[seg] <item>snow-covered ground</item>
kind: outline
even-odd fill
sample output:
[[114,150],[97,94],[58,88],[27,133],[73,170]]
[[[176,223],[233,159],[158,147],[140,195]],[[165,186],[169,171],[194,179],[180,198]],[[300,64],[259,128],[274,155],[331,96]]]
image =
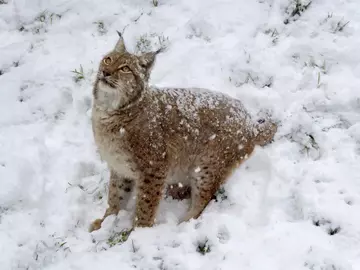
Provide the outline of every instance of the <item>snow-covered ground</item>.
[[[335,270],[360,270],[360,2],[356,0],[313,0],[310,6],[302,0],[300,16],[296,14],[295,0],[160,0],[156,8],[150,0],[5,0],[0,0],[0,269],[168,269]],[[167,45],[167,50],[158,57],[150,82],[160,86],[196,86],[219,90],[240,99],[253,112],[268,110],[280,124],[274,143],[264,148],[257,148],[254,154],[229,180],[217,202],[213,201],[198,220],[176,225],[178,218],[186,209],[188,202],[163,201],[156,227],[135,230],[123,244],[117,238],[122,230],[130,227],[130,211],[121,211],[117,218],[109,216],[101,230],[89,234],[88,228],[91,221],[101,216],[106,207],[108,171],[96,153],[90,123],[92,82],[101,57],[113,47],[117,39],[116,30],[124,30],[128,51],[141,52]]]

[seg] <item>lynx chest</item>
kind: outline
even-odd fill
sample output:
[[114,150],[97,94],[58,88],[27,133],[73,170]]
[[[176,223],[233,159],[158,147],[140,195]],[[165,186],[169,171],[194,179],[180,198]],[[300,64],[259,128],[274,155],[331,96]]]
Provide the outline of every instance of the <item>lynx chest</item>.
[[138,176],[135,164],[132,157],[131,153],[127,150],[126,143],[125,135],[125,130],[121,128],[116,132],[112,130],[113,131],[105,131],[108,129],[95,126],[94,133],[95,141],[102,159],[107,162],[108,166],[119,174],[119,176],[130,178],[135,178]]

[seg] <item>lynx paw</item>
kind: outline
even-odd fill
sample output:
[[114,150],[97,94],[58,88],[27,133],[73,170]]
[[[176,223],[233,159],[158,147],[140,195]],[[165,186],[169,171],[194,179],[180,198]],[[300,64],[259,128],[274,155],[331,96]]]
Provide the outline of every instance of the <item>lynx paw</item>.
[[90,232],[97,230],[101,228],[101,225],[103,220],[101,219],[97,219],[90,225],[89,229],[89,233]]

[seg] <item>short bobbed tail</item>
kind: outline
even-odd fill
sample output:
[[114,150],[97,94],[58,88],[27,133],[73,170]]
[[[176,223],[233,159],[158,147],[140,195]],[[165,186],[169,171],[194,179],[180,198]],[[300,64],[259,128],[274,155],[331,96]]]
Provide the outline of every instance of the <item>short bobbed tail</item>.
[[254,127],[254,141],[255,145],[265,146],[266,145],[273,141],[274,136],[277,131],[277,125],[269,119],[262,119],[258,120]]

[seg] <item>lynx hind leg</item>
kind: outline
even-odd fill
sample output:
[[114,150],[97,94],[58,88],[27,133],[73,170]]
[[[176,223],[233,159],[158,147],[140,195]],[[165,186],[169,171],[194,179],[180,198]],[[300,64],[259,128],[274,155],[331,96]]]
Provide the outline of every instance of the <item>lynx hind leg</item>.
[[239,155],[236,159],[231,161],[230,164],[222,163],[220,169],[216,163],[211,163],[204,165],[198,167],[191,173],[193,181],[191,181],[191,205],[186,216],[182,221],[188,221],[193,218],[197,219],[209,203],[214,197],[217,191],[227,180],[234,170],[236,168],[240,165],[243,160]]
[[108,197],[108,203],[109,207],[106,210],[103,218],[95,220],[91,225],[89,231],[91,232],[100,229],[102,223],[106,217],[113,214],[117,215],[120,210],[121,209],[125,208],[128,201],[130,197],[134,185],[134,181],[130,179],[118,176],[112,169],[110,172],[110,177]]
[[226,177],[221,177],[218,168],[210,168],[210,166],[204,165],[196,168],[192,175],[193,180],[191,182],[191,204],[189,209],[183,221],[188,221],[193,218],[197,219],[209,203],[218,189],[221,185],[226,179]]

